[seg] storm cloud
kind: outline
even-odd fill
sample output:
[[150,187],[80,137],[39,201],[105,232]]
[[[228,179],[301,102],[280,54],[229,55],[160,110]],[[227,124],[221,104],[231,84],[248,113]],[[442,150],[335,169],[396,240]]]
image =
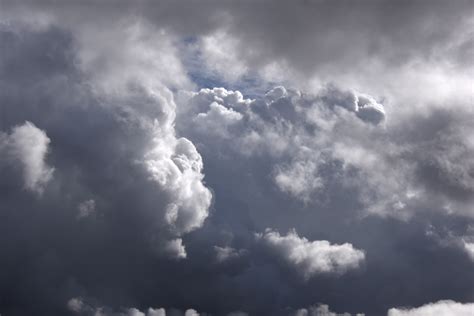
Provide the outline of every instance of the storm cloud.
[[252,315],[459,315],[471,313],[474,299],[474,109],[472,101],[473,5],[471,1],[295,1],[85,1],[0,1],[0,315],[135,315],[139,316]]

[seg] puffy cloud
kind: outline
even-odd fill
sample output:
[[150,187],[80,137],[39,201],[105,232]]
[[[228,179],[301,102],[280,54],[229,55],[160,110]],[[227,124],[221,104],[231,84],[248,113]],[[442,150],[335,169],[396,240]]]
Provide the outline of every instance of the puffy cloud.
[[454,316],[452,315],[466,316],[471,315],[474,310],[474,303],[460,303],[450,300],[442,300],[437,302],[427,304],[417,308],[391,308],[388,312],[388,316],[429,316],[433,315],[446,316]]
[[[175,306],[182,311],[166,310],[168,315],[182,315],[188,306],[222,316],[233,310],[244,310],[253,315],[287,315],[289,306],[305,306],[316,301],[330,302],[333,310],[366,310],[368,314],[382,315],[390,306],[411,305],[443,296],[462,301],[472,288],[472,273],[458,273],[473,268],[463,242],[472,243],[465,226],[472,221],[472,77],[472,23],[469,0],[391,3],[387,0],[367,3],[342,1],[275,1],[269,9],[267,1],[246,2],[180,1],[157,3],[145,0],[138,3],[54,3],[46,1],[3,1],[0,16],[0,40],[3,44],[0,64],[1,138],[10,138],[12,129],[30,120],[51,139],[43,166],[55,170],[40,199],[11,184],[24,179],[22,163],[13,162],[19,170],[3,168],[0,183],[0,255],[1,314],[30,314],[63,315],[67,298],[92,295],[105,302],[110,308],[82,301],[85,314],[165,314],[164,309],[144,310],[145,305]],[[302,237],[296,238],[302,249],[313,249],[315,241],[349,242],[371,255],[363,272],[296,282],[276,265],[294,266],[253,235],[269,226],[273,233],[295,227]],[[448,248],[424,233],[427,223],[448,226],[454,237]],[[98,215],[77,221],[78,206],[93,200]],[[221,264],[210,264],[220,255],[233,258]],[[196,87],[227,87],[196,91]],[[249,251],[237,259],[238,248]],[[338,85],[321,85],[328,80]],[[328,244],[329,250],[342,245]],[[386,288],[387,280],[397,280]]]
[[186,251],[181,238],[176,238],[178,239],[171,240],[166,242],[166,244],[164,248],[164,252],[172,257],[179,259],[183,259],[187,257]]
[[[182,97],[179,101],[184,104],[178,113],[177,126],[179,132],[199,144],[202,152],[219,153],[222,158],[233,159],[234,155],[240,155],[243,159],[263,157],[271,164],[274,183],[280,190],[305,202],[324,201],[328,188],[336,185],[340,191],[358,191],[359,199],[365,206],[365,212],[405,218],[412,216],[415,209],[432,209],[441,212],[453,212],[466,215],[472,215],[470,203],[473,191],[471,153],[474,149],[470,140],[471,128],[467,118],[472,114],[468,109],[456,106],[453,111],[433,110],[426,116],[411,114],[403,120],[387,121],[385,108],[372,96],[352,90],[344,90],[331,83],[313,95],[279,86],[254,99],[243,99],[239,92],[220,89],[204,89],[199,92]],[[419,121],[418,127],[407,126],[407,121]],[[414,132],[418,137],[409,139]]]
[[311,241],[303,237],[298,236],[295,230],[290,231],[286,236],[282,236],[277,232],[268,229],[263,233],[257,235],[257,237],[263,244],[267,248],[277,256],[281,260],[296,270],[303,278],[308,279],[318,274],[329,273],[344,273],[349,270],[358,268],[365,259],[364,251],[354,248],[351,244],[347,243],[341,245],[331,244],[327,241],[323,240]]
[[185,316],[199,316],[199,312],[198,314],[197,311],[193,309],[189,309],[185,311]]
[[[152,149],[145,154],[144,163],[150,175],[150,179],[158,183],[172,198],[172,202],[166,206],[166,221],[179,234],[191,231],[201,226],[208,214],[208,210],[211,200],[211,193],[203,184],[203,174],[201,173],[203,166],[201,157],[192,143],[188,140],[184,138],[173,140],[158,134],[153,140],[154,144]],[[174,143],[173,147],[169,148],[170,143]]]
[[49,148],[50,140],[44,131],[38,128],[32,123],[27,121],[22,125],[14,126],[10,135],[4,134],[0,134],[0,148],[3,153],[3,158],[8,160],[14,164],[19,164],[22,171],[25,188],[38,193],[42,193],[46,184],[50,181],[53,175],[54,168],[50,167],[45,161]]

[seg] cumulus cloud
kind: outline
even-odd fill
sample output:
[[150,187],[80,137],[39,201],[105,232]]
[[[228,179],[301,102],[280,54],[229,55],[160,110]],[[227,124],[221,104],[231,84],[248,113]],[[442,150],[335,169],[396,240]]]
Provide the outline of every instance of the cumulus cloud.
[[460,303],[450,300],[442,300],[437,302],[424,305],[420,307],[414,308],[391,308],[388,312],[388,316],[429,316],[433,315],[446,316],[450,316],[454,315],[465,316],[472,315],[474,308],[474,303]]
[[331,273],[344,273],[349,270],[356,269],[362,264],[365,259],[365,255],[363,251],[355,248],[351,244],[347,243],[340,245],[330,243],[324,240],[310,241],[303,237],[298,236],[295,230],[290,231],[286,236],[282,236],[278,232],[268,229],[263,233],[257,234],[257,238],[261,240],[262,244],[284,263],[295,269],[303,278],[308,279],[318,274]]
[[[10,315],[60,315],[77,310],[86,315],[172,315],[197,314],[227,315],[231,311],[244,311],[250,315],[287,315],[293,306],[307,306],[315,301],[330,302],[332,308],[313,306],[300,312],[365,311],[370,315],[383,315],[391,306],[419,304],[441,296],[462,302],[471,292],[473,280],[471,254],[474,190],[472,80],[472,21],[470,0],[438,1],[274,1],[270,7],[266,1],[240,2],[184,1],[92,2],[2,1],[0,16],[0,117],[0,255],[0,313]],[[446,228],[447,234],[435,239],[426,232],[427,225]],[[357,273],[344,273],[364,263],[367,252],[367,264]],[[94,297],[104,305],[81,298]],[[22,189],[41,193],[41,198]],[[164,307],[146,310],[147,305]],[[287,235],[278,234],[294,227]]]
[[[3,34],[11,34],[8,56],[9,64],[32,62],[28,51],[21,48],[43,36],[51,44],[62,45],[62,49],[50,53],[55,55],[57,68],[51,67],[51,73],[46,73],[29,89],[50,100],[48,106],[54,109],[55,115],[48,119],[41,117],[36,118],[45,131],[39,129],[30,122],[12,128],[11,135],[2,135],[2,148],[8,151],[10,157],[21,164],[26,188],[41,193],[47,183],[51,182],[53,170],[45,161],[50,142],[55,144],[56,158],[61,160],[56,184],[64,183],[66,174],[76,172],[83,179],[89,178],[94,182],[111,180],[108,174],[111,169],[128,170],[135,174],[134,179],[148,189],[135,191],[132,183],[126,184],[118,173],[108,185],[123,188],[130,200],[142,200],[140,216],[153,216],[145,230],[158,245],[168,244],[159,240],[169,240],[174,245],[172,253],[178,257],[184,257],[184,248],[179,237],[203,225],[211,202],[211,191],[204,185],[203,164],[201,157],[192,143],[188,139],[176,137],[173,126],[176,106],[168,86],[182,84],[166,82],[164,73],[182,73],[179,67],[164,68],[154,62],[159,56],[166,63],[168,49],[154,47],[149,41],[140,39],[147,31],[131,22],[133,31],[117,43],[127,48],[120,54],[105,43],[93,47],[89,42],[99,40],[82,28],[77,36],[79,47],[77,54],[78,63],[73,62],[74,56],[64,55],[71,42],[63,41],[64,33],[30,29],[24,24],[24,38],[12,33],[7,27],[2,29]],[[133,49],[133,41],[143,46],[136,64],[121,68],[119,75],[116,67],[106,63],[99,70],[91,65],[105,58],[129,60],[128,48]],[[28,118],[43,106],[28,98],[30,94],[24,94],[22,102],[32,102],[15,114],[15,103],[7,103],[5,110],[9,117],[17,116]],[[114,201],[103,196],[103,188],[95,192],[76,177],[74,184],[82,194],[90,191],[108,206],[114,208]],[[84,217],[93,213],[96,201],[83,199],[78,203],[79,217]],[[87,137],[100,135],[108,150],[104,150],[95,142],[86,142]],[[56,91],[68,93],[71,101],[65,104],[62,94]],[[59,207],[65,200],[56,195],[54,203]],[[77,124],[71,125],[64,123],[75,116]],[[14,86],[16,81],[27,80],[21,77],[7,83]],[[94,89],[82,89],[85,84],[91,85]],[[80,153],[75,155],[67,155],[70,150]],[[102,133],[103,126],[108,126],[108,132]],[[160,74],[150,80],[150,73]],[[95,170],[94,163],[104,164]],[[14,49],[19,49],[21,54],[13,54]],[[55,88],[42,89],[44,84]],[[84,155],[88,155],[90,161],[83,160]],[[89,127],[80,129],[81,123]],[[108,41],[113,38],[105,34]],[[105,159],[106,151],[110,156]],[[85,76],[78,76],[79,71]]]
[[22,171],[25,188],[37,193],[42,193],[46,184],[50,181],[53,175],[54,168],[50,167],[46,162],[46,157],[49,150],[49,145],[51,141],[43,130],[39,129],[32,123],[27,121],[22,125],[18,125],[13,128],[11,134],[0,134],[0,148],[3,154],[3,159],[7,159],[13,164],[18,164]]
[[[383,105],[372,96],[352,90],[346,90],[330,84],[315,94],[289,89],[279,86],[254,99],[243,99],[241,92],[222,89],[204,89],[199,92],[186,95],[180,100],[184,105],[178,113],[177,126],[179,132],[200,144],[203,151],[218,152],[225,156],[239,155],[243,158],[254,157],[265,157],[271,164],[274,183],[280,190],[307,203],[324,199],[329,186],[338,185],[338,190],[357,190],[366,212],[403,218],[412,217],[414,209],[430,208],[443,212],[455,212],[468,215],[472,213],[468,202],[473,198],[470,154],[473,150],[469,137],[471,130],[467,120],[461,119],[456,111],[469,117],[470,112],[458,107],[453,113],[436,110],[426,117],[413,116],[405,120],[420,120],[419,137],[408,140],[407,135],[413,133],[403,120],[387,121],[387,114]],[[424,132],[434,128],[439,129],[437,134]],[[453,151],[441,150],[449,146]]]
[[174,141],[159,134],[153,140],[154,144],[152,150],[145,154],[144,163],[152,180],[156,182],[173,197],[172,202],[166,206],[166,221],[178,233],[185,233],[193,230],[201,226],[208,214],[208,210],[211,200],[211,193],[203,184],[203,174],[201,173],[203,166],[201,157],[194,146],[189,140],[182,138],[175,140],[173,148],[168,148],[169,143]]

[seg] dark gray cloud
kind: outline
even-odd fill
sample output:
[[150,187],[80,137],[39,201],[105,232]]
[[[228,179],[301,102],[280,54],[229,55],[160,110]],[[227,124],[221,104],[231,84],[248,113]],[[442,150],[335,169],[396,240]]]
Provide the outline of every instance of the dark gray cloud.
[[288,2],[180,1],[151,2],[3,1],[0,24],[0,314],[4,315],[164,315],[305,315],[331,315],[337,311],[382,315],[402,312],[400,306],[424,306],[410,311],[435,308],[467,308],[473,300],[474,188],[472,80],[466,73],[472,69],[471,3],[431,1],[306,1]]

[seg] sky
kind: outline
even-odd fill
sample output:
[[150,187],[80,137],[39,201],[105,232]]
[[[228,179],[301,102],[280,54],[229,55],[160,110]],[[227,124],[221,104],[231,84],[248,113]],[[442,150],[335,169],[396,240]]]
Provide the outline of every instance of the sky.
[[0,315],[159,316],[470,316],[474,315],[474,6],[473,0],[253,0],[136,0],[56,0],[0,0]]

